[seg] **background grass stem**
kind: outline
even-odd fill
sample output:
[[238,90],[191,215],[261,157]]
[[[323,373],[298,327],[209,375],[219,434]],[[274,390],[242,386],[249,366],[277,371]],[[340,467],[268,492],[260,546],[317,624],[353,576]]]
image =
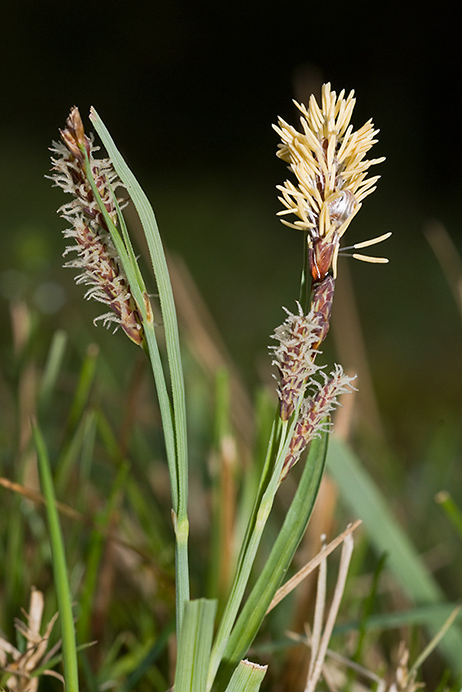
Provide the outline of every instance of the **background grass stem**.
[[72,609],[72,598],[68,578],[64,546],[54,492],[50,464],[45,442],[37,424],[34,424],[33,430],[35,443],[37,451],[41,482],[44,495],[46,499],[46,509],[48,521],[50,542],[51,546],[54,578],[60,618],[59,619],[61,628],[64,675],[67,692],[79,692],[77,655],[75,631]]

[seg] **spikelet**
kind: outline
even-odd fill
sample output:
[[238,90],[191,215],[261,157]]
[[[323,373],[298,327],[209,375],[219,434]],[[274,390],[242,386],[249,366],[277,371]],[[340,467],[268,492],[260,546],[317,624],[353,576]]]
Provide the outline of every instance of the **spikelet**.
[[94,145],[92,138],[86,136],[78,109],[74,107],[71,111],[64,130],[60,130],[61,142],[54,142],[51,148],[52,153],[53,175],[49,177],[65,192],[72,195],[73,199],[59,208],[58,212],[71,226],[64,231],[64,237],[76,241],[65,249],[64,256],[76,251],[74,258],[63,265],[81,270],[76,279],[77,283],[89,286],[85,296],[107,305],[111,311],[96,318],[94,322],[102,320],[105,325],[114,324],[121,327],[131,340],[140,345],[143,341],[142,318],[129,290],[129,285],[110,235],[105,218],[94,195],[87,173],[86,160],[90,163],[91,175],[106,210],[113,224],[118,224],[117,201],[114,191],[122,185],[108,159],[94,158],[99,148]]

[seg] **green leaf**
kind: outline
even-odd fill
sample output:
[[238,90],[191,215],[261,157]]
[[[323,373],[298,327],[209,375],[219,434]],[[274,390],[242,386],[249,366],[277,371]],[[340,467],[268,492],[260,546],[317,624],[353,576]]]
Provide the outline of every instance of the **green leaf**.
[[267,669],[267,666],[262,666],[246,660],[240,662],[233,675],[225,692],[256,692],[259,690]]
[[326,458],[328,435],[324,434],[322,438],[318,438],[312,441],[302,475],[296,492],[283,524],[267,561],[241,612],[228,641],[213,689],[219,691],[225,689],[239,661],[243,658],[258,632],[267,610],[292,560],[296,550],[305,532],[317,496]]
[[216,606],[216,601],[199,599],[193,601],[189,601],[185,604],[184,613],[178,644],[177,665],[175,677],[175,692],[205,692],[208,666],[210,655]]
[[52,553],[53,570],[61,627],[65,685],[68,692],[79,692],[77,656],[75,632],[72,609],[72,600],[67,571],[64,546],[54,492],[50,465],[44,439],[37,425],[34,425],[33,431],[37,452],[41,483],[46,502],[46,507]]
[[[121,260],[128,277],[133,294],[142,314],[146,340],[156,382],[162,418],[172,488],[173,518],[176,540],[177,628],[180,632],[184,603],[189,600],[189,572],[187,546],[189,530],[187,513],[188,491],[188,456],[185,393],[178,325],[174,300],[166,259],[154,212],[147,197],[117,148],[109,132],[93,107],[89,116],[103,143],[115,169],[133,202],[141,222],[147,243],[158,290],[164,328],[173,405],[171,405],[156,342],[153,324],[148,320],[143,302],[145,295],[144,288],[139,286],[141,276],[130,244],[120,248]],[[112,229],[109,218],[108,224],[118,251],[122,239],[117,229]],[[122,235],[127,236],[125,227],[122,223]]]
[[446,515],[456,530],[460,538],[462,538],[462,512],[456,504],[450,494],[446,491],[442,491],[437,495],[436,500],[440,505],[446,514]]
[[62,330],[57,330],[53,336],[48,355],[44,373],[41,380],[39,394],[39,404],[40,410],[43,415],[50,401],[51,397],[63,360],[68,338],[66,333]]
[[143,228],[150,255],[159,295],[165,333],[174,405],[175,429],[179,470],[178,485],[179,493],[177,515],[181,519],[183,515],[183,506],[186,507],[187,499],[187,466],[186,421],[184,387],[177,318],[170,279],[163,247],[154,212],[146,195],[132,172],[122,157],[103,122],[94,109],[91,109],[90,117],[107,151],[116,171],[126,188],[135,206]]
[[287,422],[282,423],[277,414],[273,427],[268,445],[266,460],[253,508],[241,546],[234,578],[214,642],[209,668],[208,685],[210,687],[216,674],[239,610],[251,572],[264,529],[270,513],[278,487],[282,467],[296,423],[296,414],[290,428]]

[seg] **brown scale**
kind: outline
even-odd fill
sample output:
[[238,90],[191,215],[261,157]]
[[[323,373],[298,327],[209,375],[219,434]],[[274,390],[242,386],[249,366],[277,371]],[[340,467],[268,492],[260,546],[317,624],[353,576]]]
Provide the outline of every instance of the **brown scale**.
[[311,308],[316,318],[317,323],[318,341],[313,345],[316,350],[325,338],[329,330],[332,307],[335,285],[335,280],[332,275],[328,274],[320,281],[314,281],[312,285],[311,302]]
[[338,242],[330,240],[327,244],[322,237],[312,239],[312,245],[309,249],[309,266],[313,282],[321,281],[326,277],[330,270],[336,247]]

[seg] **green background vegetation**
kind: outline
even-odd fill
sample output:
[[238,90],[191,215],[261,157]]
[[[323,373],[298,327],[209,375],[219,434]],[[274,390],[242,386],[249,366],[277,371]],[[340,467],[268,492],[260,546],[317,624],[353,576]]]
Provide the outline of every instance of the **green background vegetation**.
[[[295,124],[297,115],[289,100],[294,96],[302,100],[323,81],[331,81],[335,90],[355,88],[358,101],[353,120],[357,127],[370,117],[381,131],[372,155],[388,157],[377,171],[384,177],[348,230],[347,242],[357,242],[392,230],[394,236],[376,251],[390,258],[390,265],[377,267],[341,259],[332,330],[324,348],[326,360],[338,360],[365,379],[368,373],[351,337],[358,334],[353,307],[359,316],[375,399],[362,399],[359,419],[353,430],[353,444],[420,552],[427,555],[451,602],[460,598],[460,542],[433,500],[436,492],[447,488],[461,507],[462,322],[455,299],[423,231],[437,221],[443,224],[460,251],[461,141],[458,135],[460,64],[451,26],[439,14],[416,15],[403,6],[398,17],[387,10],[373,23],[361,3],[320,5],[304,3],[285,9],[238,2],[223,8],[206,2],[153,4],[151,8],[115,2],[64,7],[56,2],[26,6],[8,2],[1,28],[2,102],[0,117],[0,230],[1,408],[4,421],[1,434],[0,474],[14,478],[15,399],[13,395],[18,369],[11,350],[10,301],[24,300],[38,318],[33,354],[42,365],[55,327],[70,331],[69,380],[60,392],[64,402],[88,343],[97,342],[102,350],[100,402],[116,428],[123,421],[123,388],[132,381],[138,363],[136,349],[120,334],[114,336],[90,324],[99,307],[82,301],[82,288],[74,286],[72,271],[62,270],[63,224],[54,211],[64,200],[44,177],[50,168],[47,147],[75,103],[84,116],[91,104],[97,108],[154,205],[166,248],[184,259],[250,392],[258,383],[270,384],[269,333],[283,320],[282,304],[292,310],[298,291],[302,239],[274,217],[279,208],[275,188],[285,177],[284,165],[273,156],[278,139],[270,127],[279,114]],[[209,442],[199,405],[193,407],[198,434],[193,437],[193,471]],[[189,383],[190,402],[210,401],[192,364]],[[136,409],[139,415],[152,416],[152,389],[146,388],[149,403]],[[131,627],[126,611],[114,615],[118,628]],[[139,601],[132,614],[151,633]],[[101,489],[107,481],[105,464],[95,470]],[[340,303],[340,297],[352,283],[354,300]],[[54,404],[57,426],[61,425],[59,402]]]

